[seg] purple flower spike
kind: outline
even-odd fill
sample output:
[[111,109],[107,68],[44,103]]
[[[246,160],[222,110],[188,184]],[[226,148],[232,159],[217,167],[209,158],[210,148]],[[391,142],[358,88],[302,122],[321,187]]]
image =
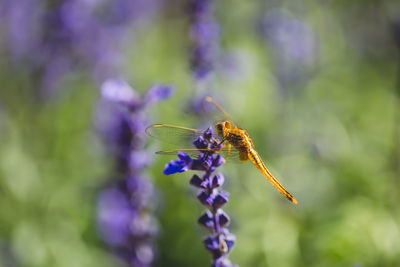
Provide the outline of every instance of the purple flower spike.
[[[131,266],[151,267],[156,255],[153,245],[153,241],[158,232],[157,223],[153,215],[156,191],[151,181],[144,176],[143,172],[150,162],[150,158],[147,152],[143,149],[145,144],[145,128],[149,121],[144,109],[149,102],[146,96],[153,94],[155,89],[150,89],[151,92],[142,97],[124,80],[112,79],[105,82],[102,87],[102,99],[99,105],[99,116],[97,125],[108,149],[115,162],[112,176],[119,179],[112,179],[109,185],[99,193],[98,202],[97,221],[100,234],[105,243],[119,256]],[[180,154],[180,161],[184,167],[192,160],[186,155]],[[180,164],[174,163],[175,169]],[[156,100],[162,100],[163,96]]]
[[219,266],[232,267],[236,266],[231,263],[227,258],[228,254],[231,250],[234,244],[235,238],[226,228],[229,224],[230,220],[227,214],[220,208],[228,202],[229,197],[229,193],[222,190],[220,188],[224,182],[224,176],[221,174],[214,174],[214,171],[225,162],[224,158],[220,155],[214,152],[217,148],[219,144],[214,141],[213,134],[210,128],[209,128],[193,142],[196,148],[208,149],[199,155],[197,159],[192,159],[186,154],[182,152],[178,153],[178,159],[174,160],[167,164],[163,174],[170,174],[182,171],[191,170],[197,170],[205,173],[202,177],[196,174],[190,179],[190,184],[200,190],[197,196],[198,200],[208,209],[198,220],[198,223],[208,229],[212,233],[203,242],[212,255],[213,260],[211,266]]
[[188,33],[191,43],[189,50],[189,64],[194,85],[195,92],[195,96],[189,107],[190,111],[199,116],[208,114],[213,110],[210,105],[204,104],[204,95],[210,95],[210,90],[214,78],[219,56],[219,41],[221,29],[219,24],[214,15],[215,0],[189,0],[188,12],[189,22],[189,33]]

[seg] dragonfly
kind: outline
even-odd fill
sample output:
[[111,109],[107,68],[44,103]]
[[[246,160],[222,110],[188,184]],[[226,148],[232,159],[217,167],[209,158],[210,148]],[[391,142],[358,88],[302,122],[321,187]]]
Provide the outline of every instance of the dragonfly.
[[[212,150],[214,152],[219,153],[226,159],[236,158],[241,162],[246,162],[250,161],[264,176],[278,191],[290,201],[296,205],[297,201],[274,176],[268,169],[259,155],[255,148],[252,140],[246,130],[239,128],[222,108],[219,104],[214,101],[211,97],[206,97],[205,100],[214,104],[224,115],[225,119],[216,123],[215,126],[215,131],[220,139],[218,149]],[[154,124],[146,128],[146,133],[150,136],[170,144],[179,145],[194,139],[199,136],[201,136],[204,131],[185,127],[168,124]],[[177,149],[158,151],[157,154],[166,154],[168,155],[175,154],[180,151],[187,153],[190,156],[194,157],[205,151],[210,151],[210,149],[182,148],[177,148]]]

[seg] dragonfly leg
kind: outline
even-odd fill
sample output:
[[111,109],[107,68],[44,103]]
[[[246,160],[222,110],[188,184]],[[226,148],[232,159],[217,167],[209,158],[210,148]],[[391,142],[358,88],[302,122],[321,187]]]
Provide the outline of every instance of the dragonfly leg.
[[[223,150],[227,145],[228,144],[224,144],[222,147],[216,150],[215,151],[215,152],[219,152]],[[226,140],[224,140],[219,144],[217,145],[219,146]]]
[[[219,146],[223,144],[226,140],[224,138],[221,142],[217,143],[219,142],[217,140],[213,138],[214,140],[217,144],[216,146]],[[226,144],[220,148],[215,150],[215,152],[219,152],[223,150],[226,146]]]
[[225,142],[225,140],[223,139],[220,141],[213,137],[212,136],[212,140],[216,143],[218,144],[218,146]]

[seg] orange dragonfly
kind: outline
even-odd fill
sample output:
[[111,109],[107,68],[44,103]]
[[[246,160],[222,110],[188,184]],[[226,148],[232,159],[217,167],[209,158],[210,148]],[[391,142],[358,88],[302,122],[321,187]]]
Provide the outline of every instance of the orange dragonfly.
[[[246,130],[236,127],[231,120],[223,120],[215,124],[215,130],[221,140],[219,140],[219,145],[223,145],[222,147],[213,151],[217,153],[221,153],[225,159],[231,158],[237,156],[241,162],[251,161],[256,168],[269,180],[276,189],[290,201],[295,204],[299,202],[286,190],[267,168],[255,149],[252,141]],[[172,144],[182,145],[182,139],[187,138],[187,141],[194,140],[196,136],[202,135],[203,131],[189,128],[166,124],[155,124],[148,127],[145,131],[148,135]],[[156,152],[158,154],[175,154],[180,151],[185,152],[193,157],[206,150],[210,151],[210,149],[183,148],[179,149],[167,150]],[[230,118],[223,109],[210,97],[206,97],[206,101],[213,103],[225,116],[226,118]]]

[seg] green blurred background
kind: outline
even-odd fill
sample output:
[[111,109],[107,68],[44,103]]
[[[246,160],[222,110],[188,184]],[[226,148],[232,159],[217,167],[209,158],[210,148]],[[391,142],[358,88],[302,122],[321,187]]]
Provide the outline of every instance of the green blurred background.
[[[215,15],[222,28],[220,47],[222,58],[211,93],[251,136],[258,151],[274,174],[300,203],[296,206],[284,199],[251,164],[228,164],[222,168],[227,181],[224,187],[230,194],[230,200],[225,209],[232,219],[230,230],[238,238],[229,259],[240,266],[254,267],[259,266],[400,266],[400,186],[400,85],[399,80],[400,6],[398,1],[255,1],[221,0],[216,2]],[[111,169],[108,158],[94,129],[96,106],[100,96],[99,87],[86,72],[74,71],[63,78],[59,96],[45,100],[34,97],[38,85],[28,66],[10,67],[10,56],[2,34],[0,68],[0,266],[123,266],[101,242],[96,229],[96,194],[109,178]],[[194,91],[188,63],[188,20],[184,10],[185,1],[165,1],[159,11],[145,22],[131,28],[120,49],[125,61],[120,77],[124,78],[139,92],[144,92],[153,81],[171,83],[176,89],[175,96],[149,110],[154,122],[196,127],[196,118],[183,112]],[[169,158],[154,156],[154,164],[148,171],[159,191],[158,214],[160,233],[156,243],[158,254],[157,266],[208,266],[210,258],[202,243],[202,237],[208,233],[195,222],[203,210],[189,185],[190,172],[166,177],[161,171]],[[306,59],[290,58],[259,32],[261,18],[274,11],[307,25],[312,33],[311,41],[304,41],[312,47]],[[294,36],[289,38],[293,45],[302,45]]]

